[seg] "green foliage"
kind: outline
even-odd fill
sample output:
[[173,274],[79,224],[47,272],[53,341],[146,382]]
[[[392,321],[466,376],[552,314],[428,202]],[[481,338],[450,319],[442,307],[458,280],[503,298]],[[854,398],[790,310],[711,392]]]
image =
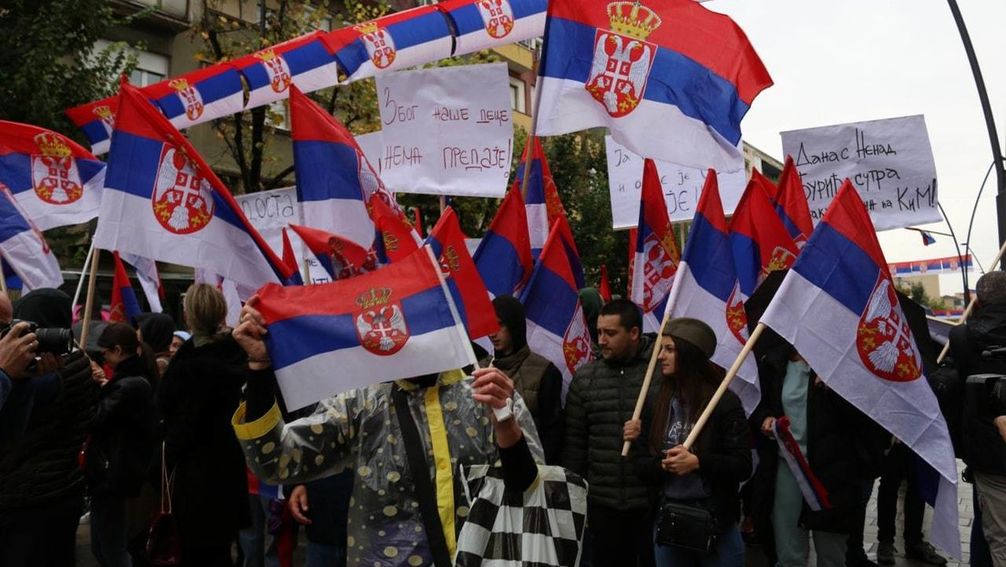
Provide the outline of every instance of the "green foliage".
[[22,122],[52,129],[81,140],[76,129],[62,112],[66,109],[114,94],[120,73],[128,73],[135,65],[135,59],[124,50],[122,44],[113,44],[103,50],[94,49],[96,41],[103,38],[112,27],[127,21],[116,16],[106,0],[8,0],[0,4],[0,87],[0,119]]
[[940,298],[931,298],[926,291],[922,282],[909,282],[905,281],[898,286],[900,291],[908,296],[915,302],[922,306],[937,310],[946,308],[944,301]]

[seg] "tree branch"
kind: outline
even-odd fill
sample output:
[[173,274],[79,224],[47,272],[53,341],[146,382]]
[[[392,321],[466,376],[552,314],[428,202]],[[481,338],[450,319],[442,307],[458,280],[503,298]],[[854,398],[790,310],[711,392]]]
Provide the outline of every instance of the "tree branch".
[[267,190],[279,188],[282,183],[290,174],[294,172],[296,166],[292,165],[286,168],[280,172],[275,176],[272,179],[263,189]]

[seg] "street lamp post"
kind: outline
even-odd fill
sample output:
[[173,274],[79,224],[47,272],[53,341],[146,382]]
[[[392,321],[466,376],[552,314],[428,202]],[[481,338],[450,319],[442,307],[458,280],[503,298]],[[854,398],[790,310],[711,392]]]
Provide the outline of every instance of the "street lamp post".
[[[1006,170],[1004,164],[1002,151],[986,87],[971,39],[956,0],[947,0],[953,15],[962,40],[976,84],[990,138],[994,166],[997,178],[997,190],[996,205],[999,240],[1000,246],[1006,241]],[[1000,266],[1006,269],[1006,259]]]

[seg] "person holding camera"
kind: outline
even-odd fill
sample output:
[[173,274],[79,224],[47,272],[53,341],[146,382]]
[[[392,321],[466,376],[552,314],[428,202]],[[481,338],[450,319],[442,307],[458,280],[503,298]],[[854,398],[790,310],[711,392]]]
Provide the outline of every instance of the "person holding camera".
[[[0,564],[6,567],[35,566],[66,566],[75,564],[76,532],[83,508],[85,480],[79,464],[79,457],[96,408],[99,385],[92,379],[90,362],[82,350],[72,348],[70,297],[57,289],[38,289],[23,296],[14,309],[14,317],[26,322],[13,325],[5,336],[23,337],[27,329],[35,328],[35,358],[25,370],[30,376],[31,412],[22,434],[0,441]],[[15,373],[10,367],[0,364],[6,374]],[[6,408],[12,403],[9,397]]]
[[[632,450],[638,477],[656,487],[659,495],[654,528],[656,566],[703,565],[744,566],[745,548],[738,526],[740,514],[739,484],[751,475],[752,464],[747,423],[740,399],[728,389],[693,446],[690,450],[682,445],[720,383],[723,373],[709,362],[717,343],[714,331],[701,320],[678,317],[666,323],[658,344],[660,368],[663,378],[653,406],[645,408],[642,420],[629,420],[624,427],[624,440],[639,440]],[[679,530],[674,525],[679,519],[690,524],[689,529]]]
[[155,452],[155,441],[157,424],[153,385],[156,381],[157,364],[149,347],[142,346],[134,329],[126,323],[114,323],[103,329],[97,343],[106,364],[114,370],[113,377],[102,386],[86,455],[85,467],[90,495],[91,552],[103,567],[127,567],[132,564],[127,547],[127,499],[138,497]]
[[[1006,401],[1003,397],[1006,386],[1006,376],[988,382],[989,388],[981,393],[977,402],[979,411],[969,411],[966,404],[962,404],[962,456],[974,481],[975,494],[980,513],[981,528],[987,542],[993,565],[1006,565]],[[950,347],[960,383],[965,383],[969,377],[982,374],[1006,374],[1006,357],[996,356],[995,351],[1006,347],[1006,272],[998,271],[985,274],[976,282],[976,304],[973,312],[964,325],[953,328],[950,333]],[[981,548],[981,542],[974,539],[982,534],[976,528],[972,533],[972,549]]]

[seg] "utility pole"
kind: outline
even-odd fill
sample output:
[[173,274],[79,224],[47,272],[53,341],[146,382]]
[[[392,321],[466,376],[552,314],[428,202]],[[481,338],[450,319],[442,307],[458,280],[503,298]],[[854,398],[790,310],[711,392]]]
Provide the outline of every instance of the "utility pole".
[[[970,36],[956,0],[947,0],[959,31],[974,77],[989,134],[997,181],[996,212],[1000,247],[1006,240],[1006,170],[1004,164],[1002,151],[985,83]],[[1006,269],[1006,260],[1004,260],[999,269]]]

